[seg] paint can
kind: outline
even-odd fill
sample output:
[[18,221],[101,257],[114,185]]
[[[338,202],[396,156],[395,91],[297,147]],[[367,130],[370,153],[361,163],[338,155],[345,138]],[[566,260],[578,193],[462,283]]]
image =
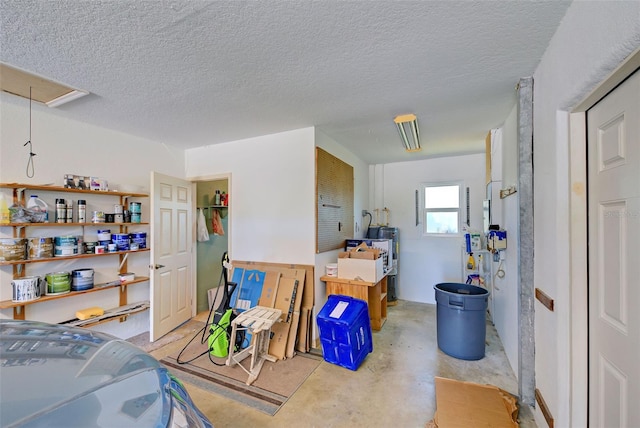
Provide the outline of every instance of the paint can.
[[134,223],[140,223],[141,221],[141,203],[139,202],[130,202],[129,206],[129,210],[131,218],[131,222]]
[[115,214],[114,215],[114,223],[123,223],[124,221],[124,215],[121,213],[117,213]]
[[146,236],[147,236],[146,232],[140,232],[138,233],[132,233],[130,234],[131,238],[131,243],[133,243],[137,244],[138,248],[139,249],[143,249],[147,248],[146,243]]
[[136,213],[140,214],[141,212],[141,203],[139,202],[130,202],[129,205],[129,211],[132,213]]
[[38,259],[49,258],[53,257],[53,239],[50,237],[34,237],[30,238],[27,238],[28,250],[28,259],[33,260]]
[[90,268],[85,268],[83,269],[77,269],[72,271],[72,276],[71,291],[80,291],[87,290],[93,288],[94,284],[94,270]]
[[54,257],[67,256],[72,256],[78,254],[78,243],[77,236],[62,236],[54,237]]
[[13,292],[12,299],[13,302],[25,302],[35,300],[41,298],[41,280],[39,276],[30,276],[26,277],[13,279],[11,283]]
[[123,214],[124,206],[120,204],[115,204],[114,207],[114,213],[117,214]]
[[127,233],[114,233],[112,236],[112,240],[115,245],[116,245],[117,249],[117,251],[127,251],[129,250],[130,242],[130,235]]
[[71,282],[71,277],[70,272],[61,272],[48,273],[45,277],[46,283],[46,295],[53,295],[62,294],[70,292]]
[[99,230],[98,229],[97,234],[98,241],[110,241],[111,239],[111,234],[110,230]]
[[85,253],[88,254],[94,254],[95,252],[95,248],[97,245],[97,241],[88,241],[86,242],[85,243]]
[[27,241],[23,238],[0,238],[0,261],[9,261],[24,260],[26,257],[26,245]]

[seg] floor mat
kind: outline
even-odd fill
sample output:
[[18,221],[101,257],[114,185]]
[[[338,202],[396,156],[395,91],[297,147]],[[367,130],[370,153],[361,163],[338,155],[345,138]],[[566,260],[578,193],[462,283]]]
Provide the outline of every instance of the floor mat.
[[205,323],[197,320],[189,320],[179,327],[154,342],[149,342],[149,332],[145,332],[126,340],[147,352],[151,352],[176,341],[180,340],[186,336],[192,336],[196,331],[200,331],[204,327]]
[[[314,370],[320,365],[322,359],[312,355],[298,354],[292,358],[275,362],[265,361],[259,376],[251,385],[246,385],[247,373],[239,366],[229,367],[225,365],[219,366],[213,363],[206,354],[198,357],[192,361],[184,364],[206,350],[206,343],[202,344],[196,339],[180,357],[178,362],[178,352],[160,360],[166,367],[180,379],[192,384],[202,389],[224,396],[271,415],[275,414],[297,390]],[[219,364],[224,364],[225,359],[213,357],[215,361]],[[242,363],[247,369],[250,358],[247,358]]]

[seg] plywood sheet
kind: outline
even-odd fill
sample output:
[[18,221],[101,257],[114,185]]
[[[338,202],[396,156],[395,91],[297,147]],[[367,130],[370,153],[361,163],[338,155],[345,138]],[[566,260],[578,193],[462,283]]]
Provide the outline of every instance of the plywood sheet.
[[354,236],[354,182],[353,167],[320,148],[316,148],[316,252],[320,253],[344,247],[344,240]]

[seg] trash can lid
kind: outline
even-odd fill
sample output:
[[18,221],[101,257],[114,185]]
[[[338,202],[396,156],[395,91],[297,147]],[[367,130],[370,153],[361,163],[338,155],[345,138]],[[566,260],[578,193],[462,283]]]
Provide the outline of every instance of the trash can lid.
[[451,283],[440,283],[435,285],[434,288],[439,291],[451,293],[456,294],[468,295],[483,296],[489,294],[489,292],[487,289],[473,285],[462,283]]

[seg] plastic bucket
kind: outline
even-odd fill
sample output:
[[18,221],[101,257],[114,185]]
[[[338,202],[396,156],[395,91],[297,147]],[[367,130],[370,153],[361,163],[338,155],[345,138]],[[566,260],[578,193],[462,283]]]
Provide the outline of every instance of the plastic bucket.
[[486,325],[486,313],[489,291],[477,286],[460,283],[441,283],[434,286],[436,295],[437,309],[437,340],[439,349],[448,355],[462,360],[481,360],[485,355]]
[[338,276],[338,264],[336,263],[330,263],[326,265],[326,274],[327,276],[336,277]]

